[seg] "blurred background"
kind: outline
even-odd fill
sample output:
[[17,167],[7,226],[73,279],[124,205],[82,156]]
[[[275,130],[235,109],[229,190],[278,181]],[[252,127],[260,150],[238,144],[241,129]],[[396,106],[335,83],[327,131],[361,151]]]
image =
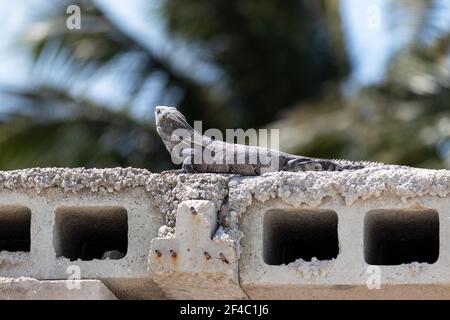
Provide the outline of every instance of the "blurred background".
[[[280,128],[281,134],[280,149],[290,153],[317,157],[371,160],[429,168],[450,168],[450,0],[203,0],[68,0],[0,0],[0,170],[42,166],[97,167],[134,166],[157,171],[172,168],[170,158],[155,131],[153,113],[154,105],[175,105],[191,120],[204,120],[203,128]],[[81,30],[69,30],[66,26],[68,5],[78,5],[81,10]]]

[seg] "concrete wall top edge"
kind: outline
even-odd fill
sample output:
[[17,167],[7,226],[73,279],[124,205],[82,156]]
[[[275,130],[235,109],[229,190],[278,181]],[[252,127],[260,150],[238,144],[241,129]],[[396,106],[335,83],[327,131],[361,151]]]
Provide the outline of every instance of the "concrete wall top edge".
[[230,177],[229,190],[230,211],[234,211],[238,215],[246,211],[247,207],[255,200],[261,202],[277,198],[289,205],[296,207],[303,205],[314,207],[320,206],[324,199],[333,199],[341,201],[343,205],[349,206],[359,199],[363,201],[381,196],[391,196],[399,199],[406,204],[410,199],[427,196],[436,197],[446,197],[450,191],[450,170],[435,170],[397,167],[393,166],[383,166],[352,171],[332,172],[300,172],[296,173],[286,172],[271,173],[261,177]]
[[244,176],[225,174],[187,174],[170,171],[159,173],[153,173],[145,169],[133,168],[116,168],[96,169],[74,168],[35,168],[7,171],[0,171],[0,189],[17,190],[32,190],[41,191],[47,188],[60,188],[68,192],[77,192],[81,190],[88,189],[94,192],[102,187],[111,192],[127,188],[146,187],[148,191],[160,186],[158,182],[165,181],[169,184],[173,182],[173,178],[177,177],[179,183],[192,183],[192,177],[198,182],[216,182],[224,179],[229,180],[230,188],[235,189],[255,189],[260,192],[266,191],[269,184],[273,185],[272,190],[282,184],[286,186],[278,196],[287,198],[297,191],[305,191],[307,187],[311,193],[324,192],[331,189],[345,197],[350,201],[357,196],[363,196],[368,197],[373,193],[390,189],[400,196],[424,195],[425,194],[446,196],[449,191],[450,183],[450,170],[436,170],[390,166],[380,166],[351,171],[333,172],[279,172],[269,173],[262,176]]
[[268,200],[277,198],[294,207],[305,206],[317,207],[326,199],[334,199],[340,201],[345,205],[350,205],[358,200],[365,200],[387,194],[401,199],[404,203],[415,197],[431,196],[446,197],[450,191],[450,170],[433,170],[409,168],[394,166],[382,166],[353,171],[333,172],[277,172],[255,177],[220,174],[184,174],[170,171],[159,174],[153,173],[145,169],[129,168],[90,169],[78,168],[35,168],[11,171],[0,171],[0,191],[13,191],[30,194],[38,194],[50,189],[70,194],[86,193],[95,194],[115,193],[129,189],[143,189],[152,195],[159,210],[166,215],[168,227],[175,227],[175,214],[178,204],[185,200],[196,199],[213,201],[222,212],[220,216],[225,226],[238,221],[233,218],[245,212],[254,201],[264,202]]

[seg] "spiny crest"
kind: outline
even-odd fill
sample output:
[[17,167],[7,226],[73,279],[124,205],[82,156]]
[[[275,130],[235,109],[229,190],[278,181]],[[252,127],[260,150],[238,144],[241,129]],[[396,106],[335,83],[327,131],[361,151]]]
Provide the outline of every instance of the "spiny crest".
[[332,159],[331,161],[337,162],[338,164],[345,165],[358,165],[366,167],[368,167],[382,166],[386,165],[380,162],[362,161],[355,161],[343,159]]

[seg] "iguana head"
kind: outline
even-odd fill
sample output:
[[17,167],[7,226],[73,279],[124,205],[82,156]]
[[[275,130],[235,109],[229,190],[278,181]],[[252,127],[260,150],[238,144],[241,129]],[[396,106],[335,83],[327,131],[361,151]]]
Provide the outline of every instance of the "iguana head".
[[180,129],[184,129],[192,135],[193,130],[191,126],[187,123],[186,119],[176,108],[172,107],[160,106],[155,107],[155,112],[156,128],[158,133],[162,139],[167,148],[170,150],[179,142],[173,134],[175,130]]

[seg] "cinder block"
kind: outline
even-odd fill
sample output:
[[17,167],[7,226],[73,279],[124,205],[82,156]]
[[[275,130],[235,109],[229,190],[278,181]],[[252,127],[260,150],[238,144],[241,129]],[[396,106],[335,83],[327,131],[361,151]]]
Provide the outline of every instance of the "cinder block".
[[[0,172],[0,277],[16,278],[3,285],[0,280],[0,298],[33,298],[40,289],[43,297],[51,298],[50,287],[61,293],[60,298],[88,297],[83,293],[64,293],[63,286],[73,279],[98,279],[119,299],[354,299],[450,299],[450,176],[447,171],[420,170],[383,167],[345,172],[274,173],[256,177],[243,177],[232,175],[167,173],[159,175],[136,169],[85,170],[81,169],[35,169],[11,172]],[[102,296],[100,288],[86,281],[87,286]],[[38,280],[20,282],[21,277],[30,277]]]
[[149,259],[149,268],[155,275],[155,280],[170,297],[182,299],[242,299],[246,297],[239,287],[236,250],[234,244],[221,240],[211,240],[217,225],[217,210],[213,202],[201,200],[183,201],[178,207],[175,238],[153,239]]
[[[0,254],[0,276],[17,278],[23,276],[39,279],[67,279],[71,276],[74,267],[79,269],[81,279],[104,279],[121,297],[126,298],[126,292],[121,293],[121,284],[125,278],[130,280],[145,279],[148,286],[143,292],[155,292],[155,299],[165,295],[153,281],[147,267],[148,254],[151,240],[156,237],[159,227],[164,224],[164,215],[154,206],[150,195],[142,188],[127,189],[112,193],[96,193],[85,191],[74,194],[55,188],[37,194],[29,192],[11,191],[0,191],[0,229],[8,230],[8,241],[0,243],[5,246]],[[13,222],[16,228],[10,227]]]
[[450,299],[450,237],[450,199],[427,196],[418,197],[405,202],[390,194],[385,194],[380,197],[356,201],[348,206],[337,198],[328,198],[318,206],[290,205],[279,199],[253,203],[242,216],[240,224],[243,232],[241,254],[239,265],[241,286],[251,299]]

